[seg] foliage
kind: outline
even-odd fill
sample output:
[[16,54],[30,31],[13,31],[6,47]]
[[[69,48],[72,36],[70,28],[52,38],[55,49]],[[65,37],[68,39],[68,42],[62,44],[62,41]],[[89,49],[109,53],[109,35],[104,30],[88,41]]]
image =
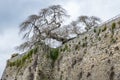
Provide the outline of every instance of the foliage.
[[111,27],[113,31],[116,27],[116,23],[112,23],[112,26]]
[[116,23],[112,23],[111,29],[110,29],[112,34],[114,34],[114,30],[116,27]]
[[107,34],[105,34],[104,37],[105,39],[107,36]]
[[87,42],[84,42],[82,45],[82,47],[87,47]]
[[101,39],[101,37],[98,37],[99,42]]
[[103,27],[102,32],[106,31],[107,27],[105,25],[104,28]]
[[24,34],[23,39],[26,39],[26,42],[25,42],[18,47],[17,48],[17,49],[22,50],[28,50],[33,48],[39,45],[44,45],[45,43],[46,38],[50,38],[55,39],[58,41],[61,41],[62,42],[66,40],[65,38],[61,36],[56,32],[53,33],[53,31],[61,27],[61,25],[63,22],[64,18],[69,17],[69,15],[67,15],[66,10],[59,5],[51,5],[53,6],[49,6],[48,8],[41,9],[38,15],[36,14],[30,15],[20,26],[20,33],[23,33]]
[[13,58],[19,55],[18,53],[14,53],[16,54],[12,54],[11,58]]
[[101,29],[98,29],[97,35],[98,37],[101,31]]
[[75,46],[75,50],[79,49],[79,47],[81,46],[77,45]]
[[8,63],[8,64],[11,68],[13,66],[20,67],[24,65],[26,60],[31,58],[33,54],[36,54],[38,50],[38,47],[37,47],[33,49],[32,49],[26,54],[21,58],[16,60],[17,61],[11,62]]
[[58,48],[54,48],[50,50],[50,58],[51,58],[53,62],[58,58],[59,54],[59,49]]
[[81,44],[80,40],[78,43],[79,44]]
[[110,42],[113,43],[117,42],[115,41],[117,40],[113,38],[112,37]]
[[93,28],[97,27],[100,22],[101,22],[100,18],[93,16],[81,16],[78,18],[78,22],[83,23],[85,26],[86,31],[88,31]]
[[97,32],[95,28],[94,29],[94,33],[96,33]]
[[87,36],[86,35],[85,40],[87,40]]
[[67,50],[68,50],[68,45],[66,43],[64,47],[62,50],[63,52]]

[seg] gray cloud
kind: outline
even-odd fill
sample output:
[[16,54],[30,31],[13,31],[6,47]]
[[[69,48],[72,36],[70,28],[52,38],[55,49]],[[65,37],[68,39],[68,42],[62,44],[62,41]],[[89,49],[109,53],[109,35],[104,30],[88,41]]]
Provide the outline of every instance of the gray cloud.
[[9,25],[9,28],[8,28],[4,30],[4,34],[0,35],[0,58],[1,56],[0,61],[0,77],[1,77],[3,70],[4,70],[7,59],[9,59],[11,55],[12,54],[17,52],[17,51],[13,49],[20,44],[22,42],[19,35],[18,34],[18,28],[10,27],[12,25]]
[[[20,22],[22,22],[27,16],[28,15],[35,13],[37,13],[41,8],[46,7],[50,4],[50,0],[45,0],[45,2],[44,2],[41,0],[16,0],[18,1],[14,0],[1,0],[0,3],[0,24],[2,25],[13,24],[20,24]],[[0,26],[0,28],[1,27],[3,26]],[[7,27],[9,26],[4,26]]]

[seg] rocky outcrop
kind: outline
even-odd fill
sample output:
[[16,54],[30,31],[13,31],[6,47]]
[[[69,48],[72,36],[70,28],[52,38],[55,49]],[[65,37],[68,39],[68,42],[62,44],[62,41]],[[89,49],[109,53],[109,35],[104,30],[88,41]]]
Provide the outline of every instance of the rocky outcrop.
[[4,72],[1,80],[120,80],[120,28],[119,24],[120,18],[118,18],[114,20],[105,24],[100,27],[94,29],[86,33],[84,33],[73,40],[70,41],[58,49],[57,49],[54,51],[50,51],[50,53],[58,53],[59,51],[59,57],[47,55],[48,53],[41,49],[35,54],[30,51],[27,53],[21,56],[21,55],[16,56],[9,60],[8,61],[6,68]]

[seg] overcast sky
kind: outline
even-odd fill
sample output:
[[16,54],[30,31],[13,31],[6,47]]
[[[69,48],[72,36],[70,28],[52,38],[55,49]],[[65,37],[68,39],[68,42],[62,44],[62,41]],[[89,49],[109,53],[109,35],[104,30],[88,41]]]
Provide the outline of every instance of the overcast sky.
[[120,0],[86,0],[0,0],[0,76],[1,76],[5,67],[7,59],[9,59],[11,55],[12,54],[18,52],[14,50],[15,46],[19,45],[21,42],[22,41],[20,36],[18,35],[19,29],[19,24],[27,18],[27,16],[31,15],[32,14],[37,14],[40,10],[41,9],[47,7],[51,5],[57,4],[61,5],[67,10],[69,15],[71,15],[71,18],[68,20],[73,20],[77,18],[78,16],[83,15],[87,15],[91,16],[91,15],[99,17],[104,21],[105,21],[119,14],[120,14]]

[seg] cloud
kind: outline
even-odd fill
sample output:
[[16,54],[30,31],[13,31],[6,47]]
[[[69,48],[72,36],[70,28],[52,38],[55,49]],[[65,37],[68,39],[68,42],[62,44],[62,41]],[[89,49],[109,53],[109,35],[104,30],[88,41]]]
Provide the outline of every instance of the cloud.
[[14,48],[20,44],[22,42],[21,39],[18,34],[18,28],[6,28],[8,29],[4,30],[4,34],[0,35],[0,76],[1,76],[6,65],[6,62],[9,58],[10,60],[11,54],[18,52],[17,51],[16,52]]
[[[43,1],[41,0],[16,0],[18,1],[14,0],[0,0],[0,24],[2,25],[13,24],[20,24],[20,22],[21,22],[25,19],[31,14],[37,14],[41,8],[47,7],[47,6],[51,4],[49,3],[53,3],[51,2],[55,0],[50,0],[52,1],[48,0]],[[4,27],[8,27],[10,26],[6,26]],[[1,29],[1,26],[0,27]]]
[[[58,0],[59,4],[60,4],[69,11],[67,12],[72,15],[71,18],[72,16],[71,20],[73,20],[77,18],[78,16],[83,15],[94,16],[92,15],[100,17],[103,21],[105,21],[119,14],[120,10],[120,5],[119,7],[120,1],[120,0],[116,0],[113,4],[113,1],[107,0],[106,1],[102,0],[96,0],[98,1],[94,0],[67,0],[61,1],[63,0]],[[57,5],[57,0],[56,3]]]

